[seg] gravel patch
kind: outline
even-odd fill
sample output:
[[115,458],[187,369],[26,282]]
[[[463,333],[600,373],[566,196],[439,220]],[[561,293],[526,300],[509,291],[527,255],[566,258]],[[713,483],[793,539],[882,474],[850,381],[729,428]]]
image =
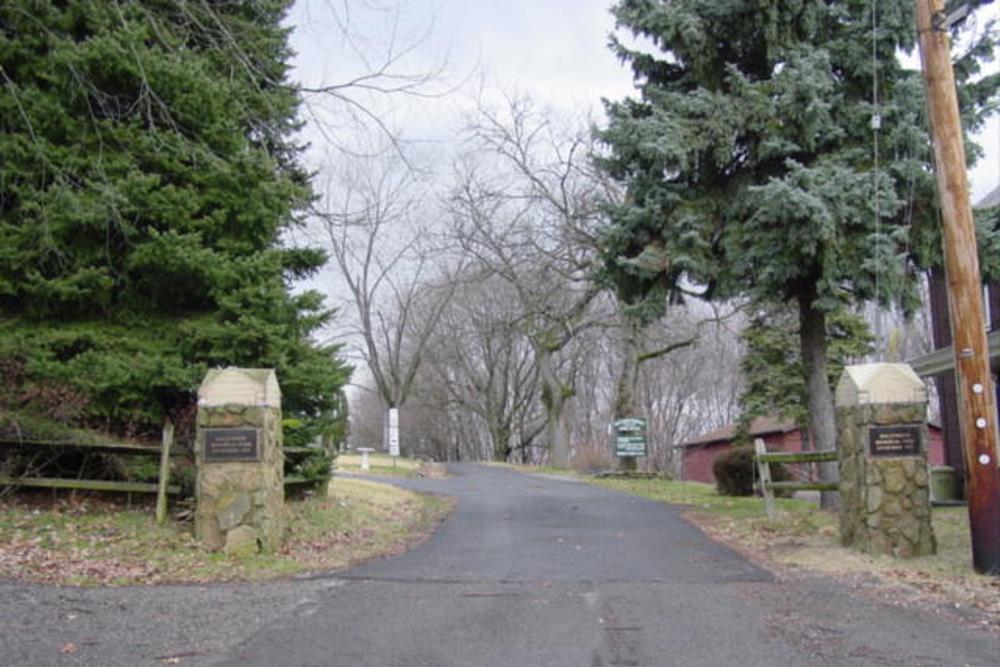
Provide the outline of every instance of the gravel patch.
[[172,664],[207,665],[219,660],[226,651],[259,629],[281,618],[311,613],[324,590],[341,584],[336,580],[313,579],[255,583],[107,588],[56,587],[5,581],[0,583],[0,655],[4,664],[14,666],[80,665],[125,666]]

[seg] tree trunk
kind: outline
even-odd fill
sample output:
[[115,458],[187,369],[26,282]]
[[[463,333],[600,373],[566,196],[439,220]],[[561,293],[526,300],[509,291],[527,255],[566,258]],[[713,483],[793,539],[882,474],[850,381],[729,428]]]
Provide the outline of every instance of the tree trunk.
[[540,348],[538,352],[539,371],[544,385],[546,416],[546,431],[550,449],[550,465],[560,468],[570,468],[570,453],[569,430],[566,423],[565,409],[567,396],[564,385],[559,379],[554,367],[554,359],[549,351]]
[[[816,291],[814,285],[805,290],[798,296],[801,353],[806,375],[807,404],[809,415],[809,430],[816,450],[824,451],[836,449],[836,433],[833,395],[827,378],[826,329],[826,314],[815,307]],[[837,481],[839,477],[838,462],[819,463],[820,480],[825,481]],[[839,504],[839,493],[823,491],[821,495],[821,508],[835,510]]]
[[490,429],[493,452],[493,461],[507,463],[513,449],[510,442],[510,430],[506,427],[502,425],[496,425]]
[[641,326],[634,318],[623,316],[622,328],[624,335],[622,352],[623,356],[622,365],[616,389],[615,417],[631,417],[636,415],[638,408],[636,398],[638,387],[640,356],[640,330]]
[[[636,322],[626,317],[624,323],[624,329],[625,335],[623,347],[623,360],[617,386],[614,415],[616,419],[636,416],[636,396],[638,384],[639,357],[638,326]],[[620,470],[633,471],[638,468],[638,462],[636,457],[618,457],[618,466]]]

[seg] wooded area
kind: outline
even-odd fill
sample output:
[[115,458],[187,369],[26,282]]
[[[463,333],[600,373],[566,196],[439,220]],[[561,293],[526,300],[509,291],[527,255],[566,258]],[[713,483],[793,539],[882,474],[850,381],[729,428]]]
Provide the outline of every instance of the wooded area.
[[131,437],[157,437],[164,418],[176,420],[181,438],[190,441],[195,389],[208,367],[235,365],[276,368],[282,376],[288,415],[302,421],[307,439],[323,434],[341,438],[346,425],[341,389],[349,374],[335,347],[315,344],[310,338],[332,317],[319,292],[291,292],[292,283],[313,274],[327,259],[321,248],[287,246],[285,232],[302,224],[302,210],[312,197],[308,175],[297,162],[298,92],[286,78],[289,66],[288,29],[280,25],[290,1],[218,3],[94,2],[14,2],[0,7],[0,155],[0,235],[3,257],[0,267],[0,357],[3,377],[0,405],[8,413],[24,413]]
[[[932,158],[919,73],[904,57],[916,46],[912,2],[806,2],[794,8],[739,0],[720,2],[621,0],[610,7],[618,26],[609,45],[634,78],[635,95],[605,102],[602,117],[562,114],[518,92],[479,96],[447,151],[410,144],[363,94],[395,99],[442,96],[436,64],[416,73],[400,64],[420,43],[405,44],[387,29],[382,53],[367,53],[368,72],[342,81],[302,84],[290,79],[289,0],[212,3],[128,1],[18,2],[0,8],[0,397],[5,429],[49,422],[155,439],[165,417],[177,422],[179,442],[190,442],[195,388],[208,367],[275,367],[282,387],[290,448],[320,439],[366,446],[383,443],[385,411],[400,408],[404,453],[441,459],[512,460],[599,469],[611,466],[608,426],[616,417],[642,415],[649,421],[648,468],[672,470],[675,447],[701,432],[764,415],[786,417],[807,427],[815,449],[833,449],[832,386],[845,362],[929,351],[928,333],[917,325],[927,269],[940,263]],[[1000,75],[982,73],[996,46],[995,30],[988,26],[965,35],[955,59],[965,128],[974,133],[995,107]],[[1000,278],[1000,234],[995,207],[978,218],[983,274]],[[332,141],[320,164],[305,166],[306,141],[321,136]],[[358,27],[335,15],[350,44]],[[348,393],[350,354],[359,367]]]
[[[670,469],[672,448],[694,435],[740,420],[745,428],[756,415],[780,415],[806,425],[816,450],[834,449],[832,387],[845,363],[926,353],[929,335],[910,323],[926,300],[925,271],[941,262],[932,161],[920,73],[903,58],[916,45],[912,3],[807,3],[795,9],[739,2],[624,2],[612,6],[619,26],[611,47],[632,70],[639,93],[630,99],[606,102],[607,120],[590,133],[587,120],[552,116],[524,97],[510,96],[502,104],[481,104],[462,133],[465,148],[442,211],[440,264],[447,264],[457,248],[465,281],[448,273],[458,288],[441,316],[441,353],[431,343],[420,356],[419,402],[404,413],[409,448],[437,456],[560,461],[561,428],[569,427],[574,459],[609,465],[607,426],[616,415],[641,414],[650,418],[651,467]],[[955,56],[966,130],[975,132],[991,112],[1000,78],[981,73],[996,44],[992,29],[968,33]],[[979,218],[980,250],[986,276],[998,275],[996,209]],[[377,409],[360,395],[358,419],[378,424]],[[378,429],[352,433],[358,442],[378,442]],[[448,311],[467,299],[471,303],[453,316]]]

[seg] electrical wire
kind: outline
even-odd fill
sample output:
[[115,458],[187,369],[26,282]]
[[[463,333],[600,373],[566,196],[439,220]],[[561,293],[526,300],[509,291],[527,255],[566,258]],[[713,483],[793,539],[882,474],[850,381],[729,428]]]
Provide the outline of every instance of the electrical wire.
[[880,190],[880,170],[879,137],[881,122],[879,99],[878,70],[877,0],[871,0],[872,66],[872,113],[870,125],[873,135],[873,201],[875,232],[875,284],[874,297],[876,328],[876,337],[879,342],[879,349],[883,351],[882,338],[882,324],[881,307],[879,301],[881,290],[881,272],[882,264],[881,241]]

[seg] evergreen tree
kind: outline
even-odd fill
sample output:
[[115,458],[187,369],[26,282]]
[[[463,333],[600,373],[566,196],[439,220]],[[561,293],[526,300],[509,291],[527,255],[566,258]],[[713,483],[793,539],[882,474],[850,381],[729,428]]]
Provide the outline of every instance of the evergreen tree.
[[[641,97],[606,104],[610,125],[599,134],[612,151],[602,163],[611,175],[627,184],[630,200],[614,211],[606,239],[605,272],[627,298],[654,312],[665,296],[680,289],[683,276],[706,285],[706,297],[744,296],[788,304],[797,310],[800,354],[806,370],[811,431],[819,449],[834,448],[833,403],[826,367],[828,314],[855,301],[897,299],[910,308],[916,300],[913,280],[919,263],[933,261],[936,233],[928,138],[923,119],[923,92],[919,73],[905,69],[897,54],[914,48],[915,30],[910,0],[870,0],[774,2],[770,0],[622,0],[612,8],[619,27],[654,44],[659,52],[648,53],[612,38],[611,48],[633,68]],[[961,89],[967,129],[977,129],[997,88],[997,77],[986,77]],[[956,65],[960,81],[977,75],[980,61],[992,55],[993,33],[989,29]],[[872,118],[877,111],[882,162],[875,170]],[[872,8],[877,9],[873,59]],[[878,81],[877,108],[873,105],[873,81]]]
[[[740,398],[741,412],[738,431],[746,438],[753,419],[763,416],[775,416],[792,421],[804,429],[808,428],[808,417],[805,375],[798,348],[798,323],[796,314],[783,304],[763,307],[756,311],[741,335],[744,346],[740,367],[744,382]],[[866,356],[872,352],[874,339],[865,320],[861,317],[839,308],[827,317],[828,354],[827,363],[828,384],[835,386],[846,365]]]
[[335,413],[348,370],[336,357],[336,348],[315,346],[309,336],[331,317],[318,292],[290,293],[291,281],[309,276],[326,261],[322,251],[283,245],[283,233],[300,223],[297,213],[311,198],[307,175],[296,163],[297,92],[284,81],[289,67],[288,29],[279,25],[292,0],[247,0],[223,3],[81,0],[70,2],[16,0],[0,5],[0,269],[0,360],[17,371],[20,390],[5,392],[7,409],[23,407],[39,395],[32,387],[70,386],[81,397],[77,419],[118,429],[152,427],[167,413],[190,409],[197,386],[207,367],[233,365],[277,368],[288,414],[305,418],[315,430],[333,431],[344,417]]

